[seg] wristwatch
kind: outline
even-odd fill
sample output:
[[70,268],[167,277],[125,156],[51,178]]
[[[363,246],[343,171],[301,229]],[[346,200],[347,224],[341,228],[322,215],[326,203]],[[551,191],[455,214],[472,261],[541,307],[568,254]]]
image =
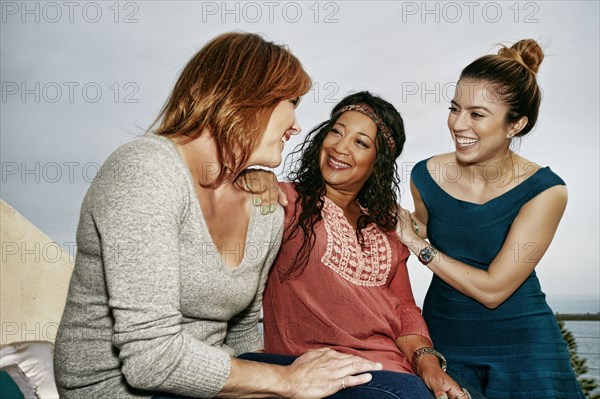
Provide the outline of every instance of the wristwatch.
[[420,261],[423,265],[427,265],[428,264],[434,259],[438,252],[433,246],[428,246],[424,248],[419,252],[418,257]]

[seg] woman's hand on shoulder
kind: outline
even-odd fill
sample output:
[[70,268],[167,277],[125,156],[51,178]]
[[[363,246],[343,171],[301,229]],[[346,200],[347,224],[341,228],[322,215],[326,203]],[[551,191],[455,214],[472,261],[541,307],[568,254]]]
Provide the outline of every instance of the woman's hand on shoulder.
[[288,367],[288,380],[290,384],[290,398],[322,398],[333,394],[343,389],[363,384],[369,382],[372,376],[366,372],[382,370],[382,365],[353,355],[345,354],[326,348],[309,351],[295,360],[293,364]]
[[417,232],[419,228],[419,223],[412,218],[410,211],[407,210],[398,206],[398,223],[396,229],[396,233],[403,244],[406,245],[415,241],[419,237]]
[[239,178],[240,184],[248,191],[252,194],[252,201],[255,206],[261,206],[261,214],[267,214],[276,210],[278,203],[285,207],[288,204],[287,197],[283,190],[279,186],[277,177],[273,172],[260,169],[247,169]]

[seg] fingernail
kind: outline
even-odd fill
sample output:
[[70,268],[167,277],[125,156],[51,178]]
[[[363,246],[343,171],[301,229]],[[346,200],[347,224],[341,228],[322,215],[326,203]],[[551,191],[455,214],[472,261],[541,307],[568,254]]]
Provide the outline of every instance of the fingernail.
[[448,399],[446,394],[444,394],[440,396],[439,395],[438,399]]
[[264,204],[261,208],[261,213],[266,214],[269,212],[269,206],[265,205]]
[[274,212],[276,208],[276,205],[272,204],[274,205],[270,205],[270,212]]
[[253,199],[255,205],[260,205],[262,202],[261,198],[255,197],[254,200]]

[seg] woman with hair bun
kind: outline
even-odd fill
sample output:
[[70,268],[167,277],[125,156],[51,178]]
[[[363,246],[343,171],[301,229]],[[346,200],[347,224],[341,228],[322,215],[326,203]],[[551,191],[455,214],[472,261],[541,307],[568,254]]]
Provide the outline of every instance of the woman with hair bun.
[[547,304],[534,269],[550,245],[566,206],[567,192],[564,181],[548,167],[543,167],[511,151],[512,141],[529,133],[536,123],[542,96],[535,77],[545,55],[535,40],[520,40],[510,48],[502,47],[497,55],[486,55],[469,64],[462,72],[450,108],[448,124],[455,147],[455,152],[437,155],[416,164],[411,174],[411,186],[416,212],[402,211],[398,231],[401,240],[434,274],[423,305],[423,314],[435,345],[447,358],[449,373],[480,389],[489,399],[584,398],[571,365],[568,350],[552,311]]

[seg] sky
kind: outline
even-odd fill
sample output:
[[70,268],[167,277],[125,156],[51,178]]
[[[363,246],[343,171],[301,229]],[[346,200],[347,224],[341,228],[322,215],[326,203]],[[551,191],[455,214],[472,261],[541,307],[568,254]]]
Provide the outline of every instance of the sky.
[[[516,148],[522,156],[543,166],[549,166],[566,181],[569,192],[569,204],[551,246],[536,268],[547,297],[600,296],[599,245],[599,85],[600,13],[598,1],[259,1],[255,2],[167,1],[99,1],[91,2],[1,1],[0,52],[1,107],[0,118],[1,197],[70,253],[75,252],[75,235],[82,198],[103,161],[120,145],[144,133],[156,117],[184,65],[210,38],[227,31],[258,32],[268,39],[287,46],[299,58],[315,83],[296,112],[304,132],[324,120],[335,103],[353,91],[368,90],[387,99],[399,109],[406,123],[407,143],[398,163],[402,181],[402,206],[413,208],[408,184],[411,167],[420,160],[453,149],[447,126],[448,108],[460,70],[480,55],[496,52],[498,43],[511,44],[523,37],[540,41],[546,54],[537,78],[544,94],[537,126]],[[415,297],[421,302],[432,274],[411,256],[409,267]],[[303,139],[302,133],[286,145],[286,153]]]

